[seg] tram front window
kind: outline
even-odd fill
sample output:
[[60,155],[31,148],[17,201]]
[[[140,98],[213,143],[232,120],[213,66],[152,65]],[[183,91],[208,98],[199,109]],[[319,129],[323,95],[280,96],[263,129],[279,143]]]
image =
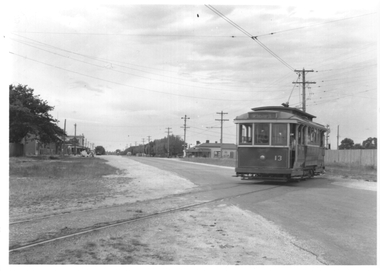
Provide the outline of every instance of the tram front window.
[[284,146],[287,145],[287,124],[272,124],[272,145]]
[[269,127],[269,123],[256,123],[255,126],[255,133],[254,144],[257,145],[269,145],[269,131],[270,131]]
[[252,124],[241,124],[240,127],[240,139],[239,143],[242,144],[251,144],[252,142]]

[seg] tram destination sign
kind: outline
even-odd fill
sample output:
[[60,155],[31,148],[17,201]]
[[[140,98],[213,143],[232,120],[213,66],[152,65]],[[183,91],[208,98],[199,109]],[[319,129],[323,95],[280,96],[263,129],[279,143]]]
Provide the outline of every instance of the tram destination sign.
[[276,119],[277,117],[277,113],[267,112],[250,112],[249,114],[249,118],[252,119]]

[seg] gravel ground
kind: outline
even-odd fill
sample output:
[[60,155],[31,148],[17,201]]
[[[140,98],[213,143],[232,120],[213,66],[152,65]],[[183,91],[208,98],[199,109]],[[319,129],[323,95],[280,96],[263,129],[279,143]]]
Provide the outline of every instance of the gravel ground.
[[296,244],[294,239],[279,228],[258,215],[244,211],[234,206],[220,205],[191,209],[150,219],[144,222],[131,224],[126,227],[104,231],[87,239],[76,240],[69,243],[60,244],[57,253],[48,257],[43,253],[35,253],[36,257],[24,254],[15,255],[20,259],[28,259],[29,263],[41,262],[45,264],[121,264],[144,265],[278,265],[320,265],[323,260],[302,249]]

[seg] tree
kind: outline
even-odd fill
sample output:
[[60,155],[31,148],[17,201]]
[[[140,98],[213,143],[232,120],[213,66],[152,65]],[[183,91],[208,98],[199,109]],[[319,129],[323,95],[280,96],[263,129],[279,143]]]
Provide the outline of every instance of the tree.
[[370,137],[366,140],[362,142],[364,143],[362,143],[363,148],[368,149],[377,149],[377,139],[375,136],[374,138]]
[[352,148],[353,149],[363,149],[362,145],[360,143],[356,143]]
[[105,155],[106,153],[105,148],[102,146],[97,146],[96,145],[95,150],[96,155]]
[[354,145],[354,141],[352,139],[346,138],[341,141],[341,145],[339,145],[339,149],[352,149]]
[[20,143],[23,138],[29,134],[37,135],[42,143],[56,142],[61,141],[60,136],[64,136],[65,132],[56,124],[58,120],[52,118],[52,116],[48,113],[54,109],[54,107],[48,105],[47,101],[42,100],[39,95],[33,95],[34,89],[19,84],[19,86],[9,85],[9,98],[10,106],[9,104],[10,116],[9,141],[12,143]]

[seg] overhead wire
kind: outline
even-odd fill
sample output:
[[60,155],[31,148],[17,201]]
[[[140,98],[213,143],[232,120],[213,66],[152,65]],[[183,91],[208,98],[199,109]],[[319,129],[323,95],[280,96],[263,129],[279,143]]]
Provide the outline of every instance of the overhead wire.
[[[65,35],[91,35],[102,36],[100,35],[109,36],[124,36],[150,37],[187,37],[198,38],[196,37],[205,38],[231,38],[231,35],[202,35],[170,34],[138,34],[116,33],[105,33],[83,32],[57,32],[35,31],[17,31],[13,33],[39,34]],[[335,20],[328,21],[316,24],[287,29],[275,31],[263,34],[257,35],[259,37],[278,34],[280,33],[293,31],[312,27],[316,27],[321,25],[338,22],[346,20],[354,19],[360,17],[372,15],[377,15],[376,11],[371,13],[368,13],[355,16],[347,17]],[[234,35],[233,38],[240,37],[244,37],[242,36]]]
[[291,66],[289,64],[276,54],[264,44],[257,38],[259,36],[255,36],[250,33],[231,20],[226,16],[211,5],[204,5],[219,16],[233,26],[243,33],[248,37],[255,41],[258,44],[265,50],[269,53],[284,65],[291,70],[294,71],[295,69]]
[[314,27],[326,24],[338,22],[342,21],[356,18],[370,15],[374,15],[378,13],[374,12],[372,13],[368,13],[350,17],[343,18],[335,20],[328,21],[317,24],[306,26],[298,27],[284,30],[276,31],[264,34],[258,35],[256,36],[258,37],[272,35],[285,32],[293,31],[307,28]]
[[[17,40],[10,38],[12,40],[18,43],[52,54],[72,60],[90,65],[111,71],[125,74],[142,78],[146,78],[150,80],[173,84],[190,87],[197,89],[207,89],[221,91],[232,92],[236,93],[237,92],[241,93],[248,92],[253,92],[248,90],[236,90],[236,88],[233,90],[227,89],[215,88],[203,86],[191,85],[174,82],[170,82],[162,80],[135,74],[122,71],[114,69],[113,65],[142,72],[164,77],[167,77],[173,79],[178,79],[182,81],[189,81],[193,83],[193,81],[180,78],[153,73],[132,68],[123,66],[124,65],[114,64],[113,62],[96,58],[64,49],[49,45],[45,43],[41,43],[46,46],[72,54],[91,59],[110,65],[111,67],[99,65],[78,59],[47,50],[43,48],[37,46],[33,44],[29,44],[23,41]],[[267,92],[268,90],[266,86],[266,90],[255,90],[255,92]],[[202,84],[209,84],[211,83],[199,82]],[[37,42],[35,43],[40,43],[40,42],[30,39],[31,40]]]
[[[90,78],[105,82],[112,83],[118,85],[147,91],[152,92],[174,96],[191,98],[196,99],[206,100],[221,101],[236,101],[240,102],[242,101],[246,101],[246,99],[229,99],[213,98],[209,98],[201,96],[194,96],[168,92],[155,90],[141,87],[134,86],[109,80],[101,78],[75,71],[64,68],[54,65],[47,63],[31,58],[12,52],[8,52],[11,54],[25,59],[52,67],[72,73],[84,76]],[[269,98],[270,99],[258,99],[261,100],[273,100]]]

